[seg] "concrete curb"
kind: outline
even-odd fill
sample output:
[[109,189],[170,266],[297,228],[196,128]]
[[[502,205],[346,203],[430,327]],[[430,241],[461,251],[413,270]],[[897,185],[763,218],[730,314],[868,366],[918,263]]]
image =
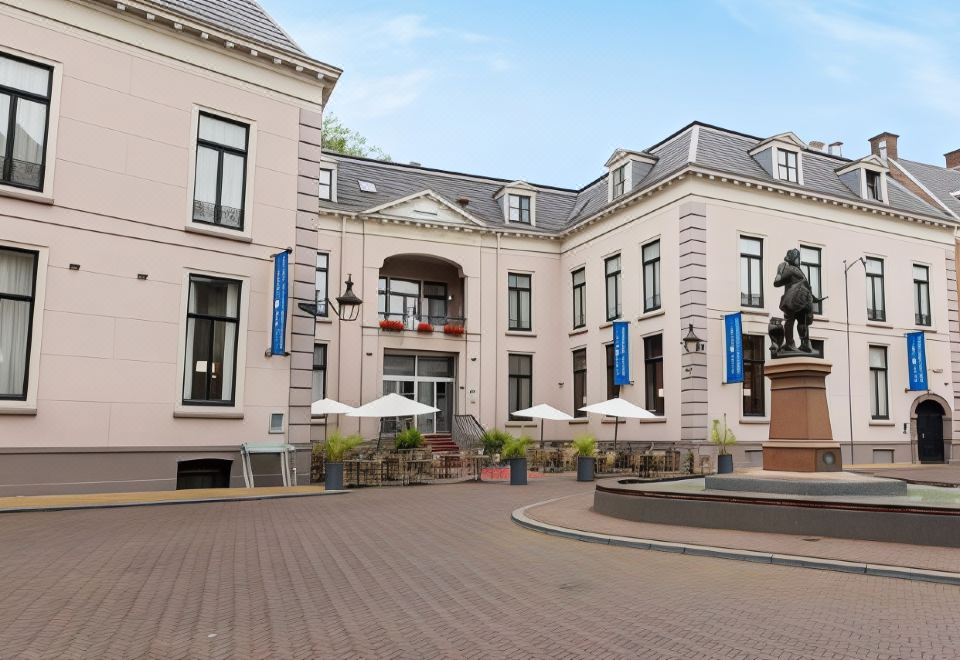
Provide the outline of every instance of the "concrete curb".
[[137,502],[128,502],[93,504],[67,505],[53,505],[33,507],[16,507],[0,508],[0,514],[36,512],[71,511],[80,510],[175,505],[251,501],[286,498],[328,496],[346,494],[349,490],[337,490],[312,493],[292,493],[272,494],[232,497],[223,497]]
[[871,564],[804,556],[779,554],[737,549],[653,540],[602,534],[561,527],[538,521],[526,515],[526,511],[534,507],[567,498],[556,498],[515,509],[511,515],[512,521],[523,528],[553,536],[574,540],[616,546],[742,561],[851,573],[954,585],[960,586],[960,573],[930,570],[899,566]]

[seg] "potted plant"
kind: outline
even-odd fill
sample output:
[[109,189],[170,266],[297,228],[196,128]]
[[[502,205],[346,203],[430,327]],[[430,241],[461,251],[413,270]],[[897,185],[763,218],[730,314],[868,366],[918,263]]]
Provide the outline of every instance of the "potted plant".
[[501,452],[506,441],[513,439],[513,436],[507,432],[494,428],[485,431],[481,439],[484,454],[491,457]]
[[577,481],[590,481],[594,480],[596,457],[596,441],[595,437],[589,434],[583,434],[573,439],[572,444],[577,460]]
[[401,331],[404,329],[404,325],[403,321],[399,320],[391,319],[384,319],[379,322],[379,326],[381,330],[390,331]]
[[325,470],[324,485],[326,490],[343,490],[343,462],[345,455],[363,442],[362,436],[357,435],[343,436],[339,432],[335,432],[321,445],[325,456]]
[[717,470],[718,474],[725,474],[733,472],[733,456],[729,453],[728,448],[736,443],[736,438],[733,432],[728,429],[726,422],[726,415],[724,415],[722,430],[720,426],[720,420],[713,419],[711,425],[711,442],[718,447],[718,453]]
[[434,329],[432,324],[427,322],[419,322],[416,329],[418,333],[432,333]]
[[457,336],[464,335],[465,329],[463,325],[453,323],[449,323],[444,326],[443,330],[445,334]]
[[532,441],[529,437],[522,436],[518,438],[511,438],[504,442],[501,454],[502,458],[508,461],[510,468],[510,485],[527,485],[527,463],[526,452],[528,447]]
[[395,438],[395,449],[401,450],[415,449],[421,447],[424,443],[424,438],[422,433],[416,428],[408,428],[398,433]]

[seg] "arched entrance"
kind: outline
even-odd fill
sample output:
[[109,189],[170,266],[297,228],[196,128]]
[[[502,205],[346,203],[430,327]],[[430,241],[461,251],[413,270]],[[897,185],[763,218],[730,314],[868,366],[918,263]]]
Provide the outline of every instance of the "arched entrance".
[[921,463],[941,463],[945,462],[944,439],[944,421],[945,411],[943,406],[935,400],[930,399],[920,402],[916,407],[916,433],[918,458]]

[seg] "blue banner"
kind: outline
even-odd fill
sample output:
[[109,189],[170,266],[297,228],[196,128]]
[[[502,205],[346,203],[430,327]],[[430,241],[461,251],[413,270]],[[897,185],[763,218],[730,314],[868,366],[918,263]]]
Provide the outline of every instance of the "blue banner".
[[740,312],[724,316],[724,338],[725,366],[724,383],[742,383],[744,379],[742,334],[742,318]]
[[613,327],[614,349],[614,385],[626,385],[630,384],[629,362],[629,321],[613,321]]
[[271,355],[285,355],[285,347],[288,286],[288,253],[284,251],[274,256],[275,263],[271,349]]
[[925,350],[925,333],[922,331],[911,332],[906,334],[908,359],[909,385],[909,390],[928,390],[927,369]]

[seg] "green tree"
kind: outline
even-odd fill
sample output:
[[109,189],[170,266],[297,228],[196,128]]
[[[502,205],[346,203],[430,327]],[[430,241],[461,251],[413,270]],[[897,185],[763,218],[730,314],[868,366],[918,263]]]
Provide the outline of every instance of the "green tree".
[[327,113],[323,118],[322,141],[322,147],[326,150],[346,155],[378,159],[388,161],[393,159],[379,147],[368,144],[368,139],[346,126],[333,113]]

